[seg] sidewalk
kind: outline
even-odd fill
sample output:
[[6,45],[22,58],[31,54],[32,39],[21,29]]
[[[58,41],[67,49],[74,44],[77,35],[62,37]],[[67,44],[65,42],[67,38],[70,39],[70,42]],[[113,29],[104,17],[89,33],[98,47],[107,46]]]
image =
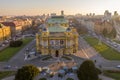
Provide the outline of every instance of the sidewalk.
[[1,51],[9,46],[9,44],[6,45],[2,47],[0,47],[0,51]]
[[[62,80],[65,80],[70,77],[70,78],[73,78],[74,80],[78,80],[77,75],[75,74],[74,75],[66,75],[62,78]],[[116,80],[105,76],[107,76],[99,75],[100,78],[103,80]],[[10,77],[5,78],[1,80],[14,80],[14,76],[10,76]],[[50,80],[56,80],[60,78],[56,75],[53,78],[49,78]],[[40,77],[43,77],[43,76],[40,76],[36,78],[38,80]],[[46,77],[44,76],[44,77]],[[47,78],[48,78],[48,77]]]
[[112,78],[101,75],[99,75],[99,78],[103,80],[114,80],[116,79],[112,79]]
[[12,76],[8,77],[1,80],[14,80],[14,76]]

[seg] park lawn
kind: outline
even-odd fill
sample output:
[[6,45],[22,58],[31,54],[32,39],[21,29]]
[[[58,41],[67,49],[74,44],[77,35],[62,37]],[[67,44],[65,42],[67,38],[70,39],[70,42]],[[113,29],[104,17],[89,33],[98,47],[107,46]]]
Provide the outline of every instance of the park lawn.
[[0,52],[0,61],[7,61],[12,57],[24,47],[26,46],[24,45],[26,45],[34,39],[32,38],[27,38],[23,40],[23,42],[22,46],[18,47],[14,48],[16,47],[8,47],[5,49],[1,51]]
[[16,72],[14,71],[0,71],[0,80],[6,77],[8,77],[14,75],[15,75]]
[[112,78],[116,80],[120,80],[120,72],[112,72],[104,71],[104,75]]
[[109,46],[102,42],[102,45],[98,44],[99,42],[99,40],[95,38],[88,36],[83,38],[92,46],[92,47],[106,59],[111,60],[120,60],[120,53],[114,49],[110,47]]

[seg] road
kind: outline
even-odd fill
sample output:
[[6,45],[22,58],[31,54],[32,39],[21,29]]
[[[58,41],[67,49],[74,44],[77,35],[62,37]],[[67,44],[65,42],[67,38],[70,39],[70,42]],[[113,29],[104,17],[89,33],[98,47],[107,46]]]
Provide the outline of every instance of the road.
[[95,62],[96,66],[103,65],[101,66],[105,69],[117,69],[116,66],[119,65],[120,65],[120,61],[110,61],[103,58],[99,53],[95,51],[95,49],[90,46],[82,37],[79,37],[79,45],[80,45],[78,53],[77,53],[74,55],[81,57],[79,58],[89,59],[94,60],[92,61],[96,60],[96,64]]

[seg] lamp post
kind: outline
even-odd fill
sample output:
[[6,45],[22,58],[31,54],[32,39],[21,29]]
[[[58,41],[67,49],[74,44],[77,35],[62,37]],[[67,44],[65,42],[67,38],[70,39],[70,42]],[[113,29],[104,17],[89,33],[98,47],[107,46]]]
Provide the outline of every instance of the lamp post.
[[27,48],[26,47],[25,56],[24,60],[27,60],[28,58],[29,53],[29,49]]

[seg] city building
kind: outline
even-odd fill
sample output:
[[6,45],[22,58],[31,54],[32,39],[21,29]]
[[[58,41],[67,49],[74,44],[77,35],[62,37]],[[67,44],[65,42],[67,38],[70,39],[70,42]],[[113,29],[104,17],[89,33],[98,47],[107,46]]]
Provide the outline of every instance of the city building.
[[11,32],[10,27],[6,26],[5,26],[2,24],[0,24],[0,44],[6,40],[10,39],[11,37]]
[[[78,39],[79,35],[76,30],[75,28],[71,27],[69,27],[69,21],[62,15],[58,16],[51,16],[51,18],[47,19],[46,24],[47,25],[43,27],[45,28],[40,29],[39,33],[36,34],[36,45],[37,51],[43,55],[47,55],[49,54],[53,56],[54,57],[60,57],[64,54],[72,54],[77,52],[78,50]],[[63,15],[63,12],[62,13]]]
[[22,26],[18,25],[17,25],[13,22],[2,22],[3,25],[8,26],[9,26],[11,31],[11,35],[12,37],[16,35],[21,33],[22,29]]

